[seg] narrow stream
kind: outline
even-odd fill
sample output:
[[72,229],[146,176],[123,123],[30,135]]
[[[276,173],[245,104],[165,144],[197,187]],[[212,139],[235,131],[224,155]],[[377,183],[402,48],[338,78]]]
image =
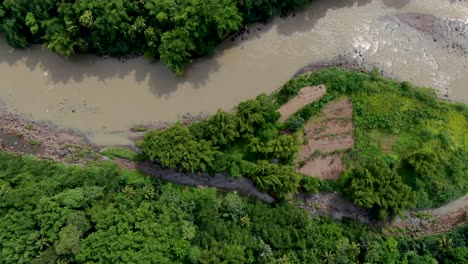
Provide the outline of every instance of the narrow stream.
[[[173,122],[186,113],[213,113],[217,108],[231,109],[242,100],[253,97],[261,93],[270,93],[279,87],[305,65],[327,62],[339,55],[347,54],[368,64],[380,67],[388,75],[420,85],[436,87],[441,95],[453,100],[468,102],[468,0],[316,0],[303,11],[284,19],[278,18],[266,24],[250,25],[250,32],[232,41],[230,37],[218,47],[215,57],[197,60],[187,68],[186,76],[179,78],[173,77],[160,62],[152,63],[143,58],[130,59],[123,62],[116,59],[106,59],[93,56],[78,56],[67,61],[38,46],[25,50],[14,50],[4,42],[0,40],[0,105],[13,112],[25,115],[35,120],[49,121],[61,127],[78,129],[84,132],[97,144],[128,144],[129,129],[134,125],[161,121]],[[435,33],[424,32],[400,21],[396,16],[403,13],[418,13],[436,16]]]

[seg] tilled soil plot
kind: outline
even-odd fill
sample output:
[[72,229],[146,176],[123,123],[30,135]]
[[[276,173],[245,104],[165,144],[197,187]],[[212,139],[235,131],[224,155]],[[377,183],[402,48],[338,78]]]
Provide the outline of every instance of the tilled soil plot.
[[299,172],[303,174],[320,178],[320,179],[333,180],[337,179],[343,170],[343,165],[341,159],[343,154],[335,154],[329,155],[323,157],[321,156],[314,159],[305,164],[304,166],[299,169]]
[[312,120],[305,125],[305,132],[307,136],[307,144],[302,147],[297,158],[299,162],[305,162],[304,166],[299,166],[298,171],[303,174],[317,177],[321,179],[337,179],[340,174],[343,170],[343,166],[341,160],[342,154],[335,152],[352,148],[354,143],[352,115],[353,111],[351,102],[348,98],[343,98],[328,104],[322,111],[322,116]]

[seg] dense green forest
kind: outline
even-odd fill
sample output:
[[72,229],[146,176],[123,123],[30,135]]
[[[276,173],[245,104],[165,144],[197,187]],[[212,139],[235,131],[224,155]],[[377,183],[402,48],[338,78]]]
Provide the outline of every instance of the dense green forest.
[[386,237],[362,225],[350,221],[338,222],[325,218],[310,218],[305,212],[286,203],[280,203],[272,206],[256,201],[248,201],[234,193],[221,193],[213,189],[178,187],[145,177],[136,172],[122,171],[113,163],[90,164],[84,166],[69,166],[45,160],[40,161],[27,156],[18,156],[0,152],[0,263],[216,263],[421,263],[466,263],[468,259],[468,231],[466,227],[458,229],[444,235],[419,238]]
[[[403,211],[415,207],[435,207],[467,193],[468,189],[467,165],[468,161],[468,108],[464,105],[438,100],[433,89],[415,88],[406,82],[399,83],[382,77],[375,72],[370,74],[336,69],[326,69],[317,72],[304,74],[286,83],[280,91],[270,96],[263,95],[241,103],[234,112],[230,113],[220,110],[214,115],[200,122],[187,126],[177,124],[163,131],[149,131],[139,145],[146,159],[160,162],[163,166],[188,171],[226,172],[235,177],[244,176],[252,179],[260,189],[270,192],[279,198],[283,198],[302,189],[311,192],[336,190],[341,192],[353,202],[370,210],[375,219],[391,219]],[[295,157],[302,143],[300,139],[303,123],[318,114],[327,103],[346,95],[351,99],[354,110],[353,118],[354,124],[355,145],[344,157],[347,169],[338,182],[320,181],[313,177],[305,177],[295,172]],[[296,95],[303,86],[326,84],[328,93],[317,101],[306,106],[284,122],[278,122],[279,114],[276,109]],[[380,143],[384,138],[389,139],[391,150],[383,150]]]
[[0,32],[3,32],[9,44],[16,48],[23,48],[30,44],[42,43],[56,53],[68,57],[76,53],[108,54],[117,56],[146,54],[146,57],[159,59],[167,65],[169,69],[178,74],[183,74],[185,64],[191,61],[194,57],[212,54],[216,45],[229,34],[238,30],[248,23],[266,20],[283,11],[296,10],[311,0],[86,0],[70,1],[60,0],[56,1],[46,0],[0,0]]

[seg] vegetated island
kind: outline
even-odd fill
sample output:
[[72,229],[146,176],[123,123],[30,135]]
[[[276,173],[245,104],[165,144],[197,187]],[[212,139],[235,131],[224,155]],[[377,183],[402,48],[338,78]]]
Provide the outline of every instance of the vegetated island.
[[[388,221],[410,208],[436,207],[467,193],[467,106],[436,99],[433,89],[413,88],[407,81],[400,83],[383,78],[379,74],[348,71],[333,68],[303,74],[288,82],[277,92],[270,96],[262,95],[239,104],[235,112],[220,111],[204,120],[185,126],[178,124],[161,131],[149,131],[140,144],[142,155],[113,146],[100,153],[112,159],[138,162],[147,159],[177,170],[190,171],[195,178],[197,172],[224,173],[234,178],[243,176],[252,179],[258,188],[268,192],[278,200],[274,205],[247,199],[233,192],[227,192],[205,187],[196,188],[177,186],[142,174],[138,171],[119,168],[115,163],[91,161],[82,165],[66,165],[49,160],[37,160],[29,156],[0,152],[0,259],[6,263],[262,263],[461,263],[467,262],[467,226],[463,225],[444,234],[409,238],[404,228],[399,231],[377,225],[373,227],[350,220],[336,221],[326,217],[311,217],[295,206],[294,193],[340,192],[348,199],[363,208],[375,221]],[[49,152],[63,161],[101,160],[93,150],[75,147],[74,152],[67,147],[64,155],[70,155],[73,159],[62,158],[63,153]],[[420,212],[419,218],[431,217]],[[36,128],[25,125],[27,130]],[[462,224],[466,219],[466,209]]]

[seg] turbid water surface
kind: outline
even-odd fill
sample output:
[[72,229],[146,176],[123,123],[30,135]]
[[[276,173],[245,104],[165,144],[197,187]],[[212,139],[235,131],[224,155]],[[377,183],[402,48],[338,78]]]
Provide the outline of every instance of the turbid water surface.
[[[266,24],[250,25],[250,33],[237,38],[233,41],[229,38],[219,46],[214,57],[197,60],[188,67],[185,76],[176,78],[160,63],[151,63],[143,58],[130,59],[123,62],[116,59],[106,59],[93,56],[79,56],[66,60],[37,45],[25,50],[16,50],[9,47],[4,41],[0,41],[0,103],[10,111],[22,114],[36,120],[49,121],[61,127],[79,129],[88,135],[97,144],[128,144],[129,129],[136,124],[158,122],[173,122],[186,113],[213,113],[217,108],[231,109],[241,101],[263,93],[270,93],[279,87],[305,65],[326,62],[341,54],[347,54],[367,64],[380,67],[389,75],[402,80],[409,80],[418,85],[437,87],[441,95],[457,101],[468,102],[468,44],[467,39],[468,1],[434,0],[316,0],[304,10],[284,19],[278,18]],[[405,13],[419,13],[437,16],[434,32],[425,32],[402,22],[396,15]]]

